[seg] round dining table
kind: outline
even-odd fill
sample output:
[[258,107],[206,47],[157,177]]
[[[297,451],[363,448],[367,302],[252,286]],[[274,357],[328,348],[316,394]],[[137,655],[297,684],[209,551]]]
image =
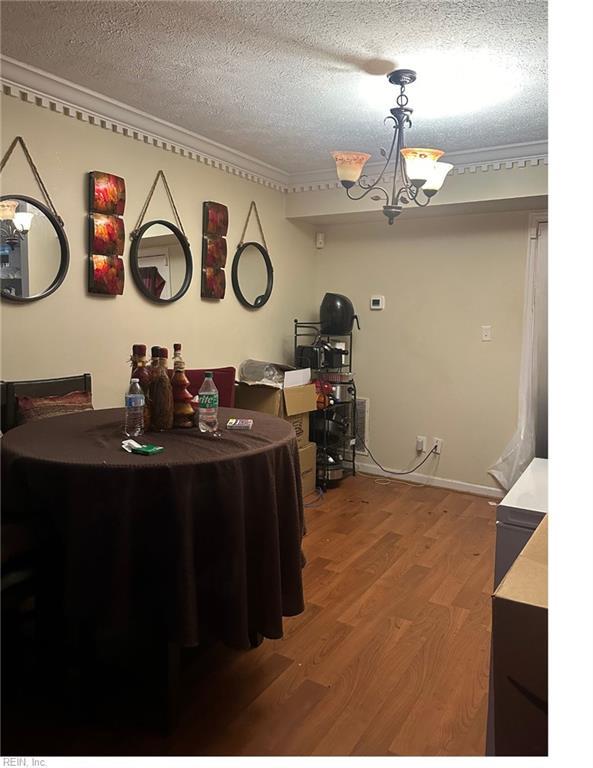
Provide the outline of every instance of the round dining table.
[[[304,611],[301,543],[304,524],[298,449],[293,428],[287,421],[258,412],[219,408],[220,437],[202,433],[196,428],[144,434],[138,441],[160,445],[165,450],[152,456],[127,453],[122,448],[123,409],[92,410],[42,419],[15,428],[2,436],[3,521],[35,521],[43,553],[41,579],[46,594],[52,594],[53,608],[67,620],[91,621],[95,627],[121,632],[154,620],[164,627],[168,640],[181,646],[195,646],[206,636],[243,649],[252,646],[254,636],[281,638],[283,617]],[[254,419],[249,432],[225,429],[230,417]]]

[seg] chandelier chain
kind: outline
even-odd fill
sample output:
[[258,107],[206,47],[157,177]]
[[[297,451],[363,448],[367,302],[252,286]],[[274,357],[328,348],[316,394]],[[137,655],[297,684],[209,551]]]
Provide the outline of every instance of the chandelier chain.
[[400,93],[396,99],[396,103],[400,108],[407,106],[409,100],[408,97],[405,93],[405,86],[402,84],[400,87]]

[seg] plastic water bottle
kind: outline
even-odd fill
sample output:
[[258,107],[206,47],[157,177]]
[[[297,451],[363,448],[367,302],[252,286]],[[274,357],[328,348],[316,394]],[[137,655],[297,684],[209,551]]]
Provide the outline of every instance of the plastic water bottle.
[[198,393],[199,401],[199,416],[198,425],[201,432],[206,433],[215,433],[218,429],[218,406],[219,398],[218,391],[214,383],[212,372],[205,372],[205,379]]
[[125,396],[125,411],[124,434],[129,437],[135,438],[143,434],[144,430],[144,415],[145,397],[139,382],[139,378],[131,378],[130,387]]

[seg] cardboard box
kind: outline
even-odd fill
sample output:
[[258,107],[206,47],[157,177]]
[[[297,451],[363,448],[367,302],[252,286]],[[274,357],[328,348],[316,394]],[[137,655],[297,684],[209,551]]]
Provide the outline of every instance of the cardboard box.
[[304,498],[315,490],[316,486],[316,443],[308,443],[306,446],[299,449],[299,454],[300,472],[302,487],[302,494]]
[[492,648],[493,658],[494,710],[495,756],[547,756],[548,744],[548,672],[547,515],[542,521],[496,590],[493,596]]
[[243,382],[239,382],[236,389],[235,396],[235,406],[238,408],[257,411],[269,414],[275,416],[280,416],[282,411],[283,403],[283,390],[270,387],[263,385],[249,385]]
[[284,412],[283,417],[292,424],[296,434],[299,448],[305,447],[309,442],[309,412],[317,409],[317,396],[316,389],[314,384],[307,384],[283,389],[284,403]]
[[299,448],[306,447],[309,441],[309,412],[317,408],[317,396],[314,384],[305,384],[281,389],[259,384],[251,385],[240,381],[236,389],[235,400],[236,407],[265,413],[282,418],[290,422],[294,427]]

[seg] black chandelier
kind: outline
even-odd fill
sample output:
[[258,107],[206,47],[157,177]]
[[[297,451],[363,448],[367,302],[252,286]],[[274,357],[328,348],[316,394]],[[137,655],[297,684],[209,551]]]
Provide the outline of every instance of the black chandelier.
[[[383,211],[391,225],[404,206],[412,202],[421,207],[425,207],[441,187],[448,172],[453,168],[452,164],[437,161],[445,153],[441,150],[422,148],[407,148],[405,142],[405,129],[412,127],[411,117],[413,110],[409,107],[405,87],[416,80],[416,73],[409,69],[398,69],[388,75],[389,82],[400,87],[400,92],[396,100],[397,106],[391,109],[384,122],[392,121],[394,132],[389,150],[380,149],[380,153],[385,159],[384,166],[376,179],[371,183],[366,175],[361,175],[363,167],[370,157],[368,153],[335,151],[331,153],[336,162],[337,174],[350,199],[360,200],[372,191],[379,193],[371,196],[373,200],[385,199]],[[393,176],[391,193],[380,185],[393,158]],[[357,196],[350,191],[357,183],[363,193]]]

